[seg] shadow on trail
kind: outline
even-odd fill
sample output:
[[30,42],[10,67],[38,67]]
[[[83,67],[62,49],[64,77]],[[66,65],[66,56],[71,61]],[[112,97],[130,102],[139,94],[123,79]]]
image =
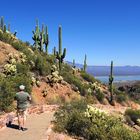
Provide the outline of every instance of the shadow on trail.
[[15,124],[11,124],[9,121],[9,123],[5,125],[9,128],[10,128],[19,130],[19,126]]

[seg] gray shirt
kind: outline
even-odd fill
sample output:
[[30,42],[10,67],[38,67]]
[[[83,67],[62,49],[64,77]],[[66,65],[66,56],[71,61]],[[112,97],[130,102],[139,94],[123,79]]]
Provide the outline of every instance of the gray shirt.
[[28,102],[29,102],[31,98],[29,94],[27,92],[21,91],[17,93],[16,94],[15,98],[17,101],[17,108],[19,109],[26,110],[28,106]]

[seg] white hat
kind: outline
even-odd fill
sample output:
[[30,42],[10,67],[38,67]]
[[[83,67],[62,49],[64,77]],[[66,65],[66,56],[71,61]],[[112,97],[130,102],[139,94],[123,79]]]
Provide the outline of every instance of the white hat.
[[25,86],[24,85],[20,85],[19,88],[20,90],[24,90],[25,88]]

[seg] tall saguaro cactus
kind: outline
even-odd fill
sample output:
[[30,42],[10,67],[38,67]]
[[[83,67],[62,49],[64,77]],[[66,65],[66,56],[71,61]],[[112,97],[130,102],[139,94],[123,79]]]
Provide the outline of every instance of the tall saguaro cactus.
[[38,21],[37,19],[36,24],[35,31],[33,31],[33,35],[32,39],[34,40],[34,45],[32,45],[36,48],[34,49],[40,49],[38,50],[42,51],[44,50],[44,46],[45,44],[45,48],[47,55],[48,53],[48,46],[49,42],[48,33],[47,25],[45,28],[43,24],[42,26],[42,30],[40,30],[38,22]]
[[44,39],[44,25],[42,25],[42,31],[40,32],[39,45],[39,50],[42,51],[43,51]]
[[6,33],[6,25],[4,23],[4,27],[3,32]]
[[113,61],[111,61],[111,66],[109,78],[109,84],[110,98],[110,102],[113,106],[114,105],[114,101],[113,88],[113,79],[114,81],[113,72]]
[[0,28],[3,32],[4,30],[4,19],[3,15],[0,19]]
[[84,72],[86,72],[87,64],[87,55],[85,54],[84,64],[83,68]]
[[46,54],[48,54],[48,49],[49,39],[47,26],[46,25],[44,36],[44,42],[45,46]]
[[38,21],[37,19],[36,22],[35,31],[31,31],[33,32],[33,37],[32,38],[34,41],[34,45],[33,45],[35,48],[36,50],[38,48],[39,44],[40,31]]
[[8,24],[8,31],[10,32],[11,31],[10,28],[10,24]]
[[62,68],[62,64],[64,59],[66,55],[66,48],[64,48],[63,53],[62,55],[62,29],[60,25],[59,27],[58,33],[59,43],[59,49],[56,54],[56,58],[58,59],[59,63],[59,70],[60,72]]
[[75,59],[73,59],[73,68],[77,67],[75,65]]
[[56,56],[56,47],[54,47],[53,50],[53,55]]
[[54,62],[55,63],[57,63],[56,56],[56,47],[54,47],[53,50]]

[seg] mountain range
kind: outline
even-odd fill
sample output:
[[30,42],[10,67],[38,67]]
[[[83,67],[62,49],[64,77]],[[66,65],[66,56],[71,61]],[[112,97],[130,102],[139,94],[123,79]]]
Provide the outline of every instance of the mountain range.
[[[114,71],[114,75],[118,76],[122,76],[123,74],[123,76],[134,75],[140,75],[140,66],[114,66],[113,73]],[[88,73],[93,75],[96,76],[108,76],[110,73],[110,66],[87,66],[87,71]],[[77,68],[83,68],[83,65],[81,64],[75,64]],[[72,65],[72,62],[66,62],[71,65]]]

